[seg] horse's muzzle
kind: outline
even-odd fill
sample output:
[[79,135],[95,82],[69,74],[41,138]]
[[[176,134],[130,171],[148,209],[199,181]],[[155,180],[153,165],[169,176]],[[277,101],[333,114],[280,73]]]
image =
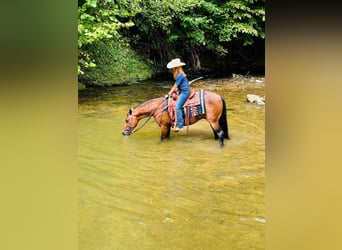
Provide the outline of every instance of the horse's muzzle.
[[123,130],[122,133],[124,136],[128,136],[133,132],[130,130]]

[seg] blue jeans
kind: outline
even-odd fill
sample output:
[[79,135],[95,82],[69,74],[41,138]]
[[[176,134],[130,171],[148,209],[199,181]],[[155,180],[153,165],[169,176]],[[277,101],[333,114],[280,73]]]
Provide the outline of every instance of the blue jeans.
[[190,94],[190,91],[183,91],[179,94],[178,99],[176,105],[177,119],[176,123],[176,127],[181,128],[183,128],[184,124],[183,118],[182,107],[186,101]]

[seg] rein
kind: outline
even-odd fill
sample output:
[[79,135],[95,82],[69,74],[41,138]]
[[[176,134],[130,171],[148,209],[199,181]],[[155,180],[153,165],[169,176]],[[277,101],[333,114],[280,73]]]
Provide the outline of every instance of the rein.
[[131,134],[132,134],[139,131],[142,127],[143,128],[150,119],[155,112],[164,102],[163,100],[149,115],[145,122],[138,128],[132,131]]

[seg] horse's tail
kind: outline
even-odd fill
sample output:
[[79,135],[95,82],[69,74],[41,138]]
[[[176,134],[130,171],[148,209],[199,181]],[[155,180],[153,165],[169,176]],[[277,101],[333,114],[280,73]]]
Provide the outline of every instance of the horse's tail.
[[223,104],[222,112],[221,116],[219,120],[219,124],[221,128],[224,133],[224,138],[226,139],[230,139],[229,137],[228,128],[227,117],[227,113],[226,104],[224,99],[221,95],[222,104]]

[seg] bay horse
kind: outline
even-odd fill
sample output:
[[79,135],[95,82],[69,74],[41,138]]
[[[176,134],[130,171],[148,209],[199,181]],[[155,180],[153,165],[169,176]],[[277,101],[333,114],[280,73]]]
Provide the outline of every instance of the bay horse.
[[[171,115],[169,110],[168,101],[165,97],[161,97],[148,100],[134,108],[130,108],[126,116],[124,127],[122,133],[125,137],[133,133],[138,131],[152,116],[161,129],[161,141],[170,137],[171,121]],[[213,131],[215,139],[219,139],[220,146],[224,146],[224,139],[229,139],[227,118],[226,109],[226,104],[224,98],[216,93],[204,90],[203,94],[205,114],[190,117],[188,120],[188,125],[191,125],[202,119],[206,119]],[[138,129],[135,130],[140,120],[147,117],[148,117],[147,121]]]

